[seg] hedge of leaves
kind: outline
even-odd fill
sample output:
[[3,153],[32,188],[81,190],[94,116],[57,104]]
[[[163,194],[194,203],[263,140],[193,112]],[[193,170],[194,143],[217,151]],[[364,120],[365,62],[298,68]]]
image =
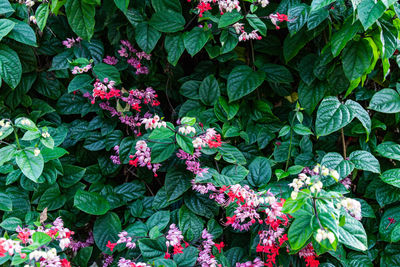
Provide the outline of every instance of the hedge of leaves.
[[284,0],[280,1],[254,0],[40,0],[0,1],[0,212],[0,263],[4,266],[176,266],[180,267],[199,266],[400,266],[400,133],[400,59],[399,55],[400,5],[394,0]]

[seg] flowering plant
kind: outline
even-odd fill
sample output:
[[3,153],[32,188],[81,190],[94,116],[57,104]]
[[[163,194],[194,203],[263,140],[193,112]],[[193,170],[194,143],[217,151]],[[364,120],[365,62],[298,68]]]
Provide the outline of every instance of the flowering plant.
[[[69,266],[163,266],[172,267],[207,266],[230,267],[263,266],[396,266],[400,263],[399,207],[399,121],[400,105],[398,40],[400,29],[400,5],[395,1],[361,1],[169,0],[131,1],[127,0],[4,1],[0,5],[0,202],[1,265]],[[52,219],[53,223],[45,223],[44,214]]]

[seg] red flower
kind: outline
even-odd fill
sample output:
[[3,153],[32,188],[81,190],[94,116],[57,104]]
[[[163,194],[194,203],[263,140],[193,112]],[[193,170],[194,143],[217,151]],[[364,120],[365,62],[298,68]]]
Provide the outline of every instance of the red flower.
[[7,252],[4,248],[2,244],[3,244],[4,241],[0,241],[0,257],[5,257],[5,253]]
[[17,237],[18,238],[24,243],[22,244],[26,244],[26,243],[30,236],[30,233],[26,232],[20,232]]
[[229,225],[235,222],[236,216],[237,215],[235,215],[231,217],[227,217],[227,220],[226,225]]
[[277,17],[277,18],[280,22],[287,21],[288,21],[288,16],[284,14],[282,14],[276,13]]
[[107,247],[109,248],[112,253],[114,248],[117,244],[118,243],[111,243],[109,240],[106,246]]
[[129,160],[129,165],[133,165],[133,166],[137,167],[138,159],[139,158],[137,158],[133,160]]
[[168,259],[172,256],[167,252],[166,252],[164,258],[166,259]]
[[60,261],[62,265],[60,266],[65,267],[71,267],[71,266],[70,262],[66,259],[61,259]]
[[173,253],[174,255],[177,254],[183,253],[183,248],[179,243],[177,246],[176,244],[173,248],[175,249],[173,249]]
[[218,243],[214,244],[217,249],[218,249],[219,253],[221,253],[221,250],[224,246],[225,248],[225,246],[224,242],[220,242],[218,245]]
[[198,4],[197,8],[199,11],[199,16],[202,17],[203,13],[207,11],[212,9],[210,3],[206,3],[202,2]]

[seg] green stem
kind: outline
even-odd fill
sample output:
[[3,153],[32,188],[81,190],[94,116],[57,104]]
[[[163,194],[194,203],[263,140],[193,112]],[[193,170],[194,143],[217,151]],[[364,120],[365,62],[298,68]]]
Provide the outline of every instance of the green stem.
[[288,156],[286,162],[285,171],[287,171],[288,167],[291,154],[292,142],[293,135],[293,131],[292,126],[296,117],[294,115],[290,126],[291,127],[290,130],[290,138],[289,145]]
[[19,139],[16,131],[14,127],[13,129],[16,141],[18,148],[19,149],[21,149],[20,142],[19,144]]

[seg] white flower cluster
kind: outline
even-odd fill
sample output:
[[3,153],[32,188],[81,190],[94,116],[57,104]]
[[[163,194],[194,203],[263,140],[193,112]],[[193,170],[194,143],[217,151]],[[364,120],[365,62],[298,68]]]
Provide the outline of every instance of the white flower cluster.
[[291,183],[288,185],[294,189],[294,191],[292,191],[291,196],[292,199],[296,199],[300,190],[300,188],[304,185],[309,185],[311,184],[311,180],[310,177],[303,173],[298,174],[298,178],[293,179],[292,183]]
[[145,124],[145,129],[150,129],[150,130],[163,127],[166,127],[166,122],[162,121],[160,121],[160,117],[157,115],[156,115],[152,118],[146,118],[142,120],[142,124]]
[[236,9],[239,12],[241,9],[239,0],[219,0],[218,2],[219,8],[221,12],[231,12]]
[[322,190],[323,184],[321,181],[319,181],[317,182],[310,187],[310,190],[312,193],[319,192]]
[[15,253],[21,253],[22,246],[21,245],[20,241],[12,240],[10,239],[0,238],[0,243],[4,250],[11,256]]
[[35,5],[35,2],[32,0],[26,0],[25,3],[25,4],[27,7],[31,7]]
[[45,132],[44,132],[41,134],[43,138],[47,138],[51,136],[50,135],[47,131]]
[[2,127],[6,128],[10,127],[10,122],[8,121],[4,122],[6,121],[3,119],[1,120],[0,121],[0,127]]
[[214,128],[208,128],[206,131],[206,133],[196,138],[192,141],[194,148],[199,148],[204,147],[206,146],[208,141],[213,140],[214,140],[217,133]]
[[328,176],[329,175],[337,181],[338,181],[340,177],[339,173],[335,170],[331,170],[325,167],[326,166],[322,166],[319,164],[317,164],[312,171],[317,174],[320,174],[324,176]]
[[37,156],[40,154],[40,149],[36,148],[34,150],[34,155]]
[[26,119],[23,119],[19,122],[23,125],[30,126],[31,124],[30,120],[25,118]]
[[195,135],[196,131],[195,128],[191,126],[181,126],[183,127],[179,127],[178,132],[184,135],[189,135],[187,134],[194,133]]
[[344,207],[352,216],[358,220],[360,220],[362,219],[361,210],[361,206],[360,202],[354,199],[349,198],[345,198],[341,200],[341,202],[336,206],[339,208]]
[[318,229],[317,231],[316,238],[315,236],[316,241],[320,243],[322,240],[327,239],[328,239],[331,244],[335,241],[335,237],[333,233],[329,231],[322,229]]
[[44,251],[36,250],[31,253],[30,252],[29,258],[30,260],[35,259],[35,261],[39,261],[39,259],[44,258],[44,259],[48,259],[50,260],[56,257],[58,257],[57,254],[57,252],[55,248],[53,248],[47,251],[48,252]]
[[267,0],[257,0],[258,3],[262,5],[260,6],[263,7],[263,8],[267,6],[269,3],[269,1]]

